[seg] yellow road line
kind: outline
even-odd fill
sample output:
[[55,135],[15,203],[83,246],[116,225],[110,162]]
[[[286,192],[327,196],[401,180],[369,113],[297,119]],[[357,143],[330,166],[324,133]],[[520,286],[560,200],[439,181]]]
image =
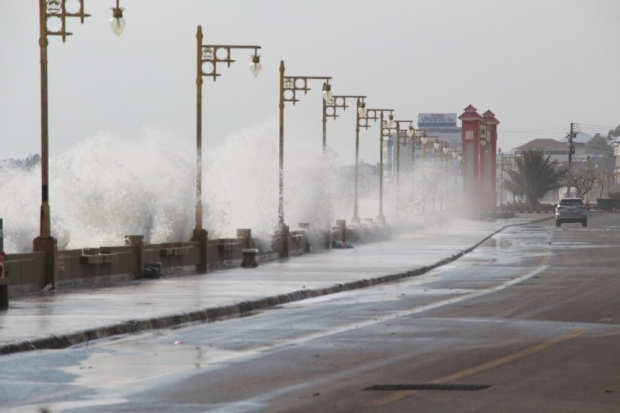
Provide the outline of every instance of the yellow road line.
[[[455,380],[491,369],[527,356],[541,351],[586,333],[586,330],[577,330],[567,334],[529,348],[498,359],[472,368],[468,369],[434,380],[427,382],[427,384],[440,384]],[[382,406],[405,398],[417,393],[417,390],[407,390],[405,391],[398,391],[393,393],[388,396],[378,399],[369,404],[371,406]]]

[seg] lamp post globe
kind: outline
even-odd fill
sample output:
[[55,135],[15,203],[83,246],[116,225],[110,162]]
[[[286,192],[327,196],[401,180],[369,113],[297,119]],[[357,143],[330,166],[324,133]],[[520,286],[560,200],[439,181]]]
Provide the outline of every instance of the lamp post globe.
[[359,104],[361,105],[360,106],[357,110],[357,113],[361,119],[366,117],[367,110],[366,109],[366,104],[367,103],[363,102]]
[[360,118],[366,118],[367,114],[367,110],[363,101],[361,104],[360,102],[360,106],[358,109],[358,114]]
[[256,77],[258,76],[262,68],[262,66],[260,62],[260,56],[256,54],[252,56],[252,61],[249,66],[251,73]]
[[333,97],[333,94],[331,90],[331,86],[329,83],[325,83],[323,88],[323,92],[322,92],[325,102],[329,104],[331,101]]
[[392,129],[396,127],[396,123],[394,120],[393,114],[390,114],[386,123],[386,127],[390,129]]
[[415,132],[415,130],[411,124],[406,132],[406,133],[409,138],[412,138],[414,136]]
[[124,30],[126,23],[125,19],[123,17],[123,8],[119,7],[119,0],[116,1],[116,7],[112,8],[113,13],[113,17],[109,21],[111,28],[113,32],[117,37],[121,35]]

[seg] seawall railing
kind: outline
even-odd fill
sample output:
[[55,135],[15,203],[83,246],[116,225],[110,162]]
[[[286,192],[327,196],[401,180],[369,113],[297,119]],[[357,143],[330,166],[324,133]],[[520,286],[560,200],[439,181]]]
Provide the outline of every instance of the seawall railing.
[[[204,230],[204,238],[185,242],[172,242],[157,244],[144,244],[144,237],[140,235],[129,235],[125,237],[125,245],[54,251],[55,259],[53,285],[46,271],[46,252],[5,254],[4,270],[6,279],[3,283],[10,296],[30,294],[52,286],[56,289],[110,286],[114,284],[149,277],[148,267],[156,265],[164,276],[176,276],[200,273],[240,266],[246,253],[251,252],[258,263],[276,259],[279,255],[278,248],[282,248],[282,243],[266,243],[253,238],[251,229],[238,229],[236,238],[209,239]],[[325,231],[311,231],[307,223],[299,224],[299,229],[290,231],[288,238],[288,249],[292,256],[327,248],[364,240],[386,238],[386,228],[380,224],[369,222],[359,226],[353,225],[348,226],[344,220],[338,220],[336,225]],[[3,300],[0,295],[0,301],[8,307],[8,296]]]

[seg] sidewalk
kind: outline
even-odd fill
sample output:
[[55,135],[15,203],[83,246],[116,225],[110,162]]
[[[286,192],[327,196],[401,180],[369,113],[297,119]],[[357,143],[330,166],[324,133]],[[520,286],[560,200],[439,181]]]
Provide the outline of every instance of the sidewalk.
[[435,227],[400,235],[388,241],[359,245],[352,249],[337,249],[263,263],[257,269],[237,268],[204,274],[154,280],[142,280],[108,288],[68,290],[11,299],[9,309],[0,313],[0,354],[48,348],[61,348],[101,338],[199,321],[209,321],[238,316],[284,303],[368,286],[421,274],[460,257],[506,227],[550,219],[548,215],[523,215],[512,219],[489,221],[454,220]]

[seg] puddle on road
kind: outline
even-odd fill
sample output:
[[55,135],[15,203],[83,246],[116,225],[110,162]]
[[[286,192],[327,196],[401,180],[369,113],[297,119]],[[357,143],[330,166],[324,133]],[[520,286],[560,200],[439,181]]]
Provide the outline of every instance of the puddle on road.
[[582,242],[555,242],[555,241],[551,243],[551,245],[556,247],[560,246],[561,247],[568,247],[581,248],[579,249],[586,248],[594,248],[598,249],[606,247],[613,247],[610,245],[607,246],[603,245],[596,245],[592,243]]
[[108,399],[96,399],[77,401],[58,402],[35,405],[22,406],[7,410],[6,413],[17,413],[48,412],[52,413],[57,412],[63,412],[68,410],[79,409],[81,411],[88,410],[87,408],[116,405],[125,403],[129,400],[125,399],[110,398]]
[[[166,385],[170,380],[176,382],[199,372],[216,368],[237,358],[254,354],[251,349],[243,352],[220,349],[209,344],[200,346],[175,339],[172,331],[160,332],[125,337],[113,342],[107,340],[101,341],[102,350],[89,351],[87,358],[79,363],[62,369],[62,370],[75,376],[71,385],[97,392],[93,399],[67,402],[51,403],[40,407],[48,407],[52,412],[64,409],[92,407],[118,404],[127,402],[127,395]],[[153,342],[156,337],[158,342]]]
[[507,239],[503,239],[491,238],[481,246],[486,247],[498,249],[506,249],[510,248],[513,244],[514,243]]

